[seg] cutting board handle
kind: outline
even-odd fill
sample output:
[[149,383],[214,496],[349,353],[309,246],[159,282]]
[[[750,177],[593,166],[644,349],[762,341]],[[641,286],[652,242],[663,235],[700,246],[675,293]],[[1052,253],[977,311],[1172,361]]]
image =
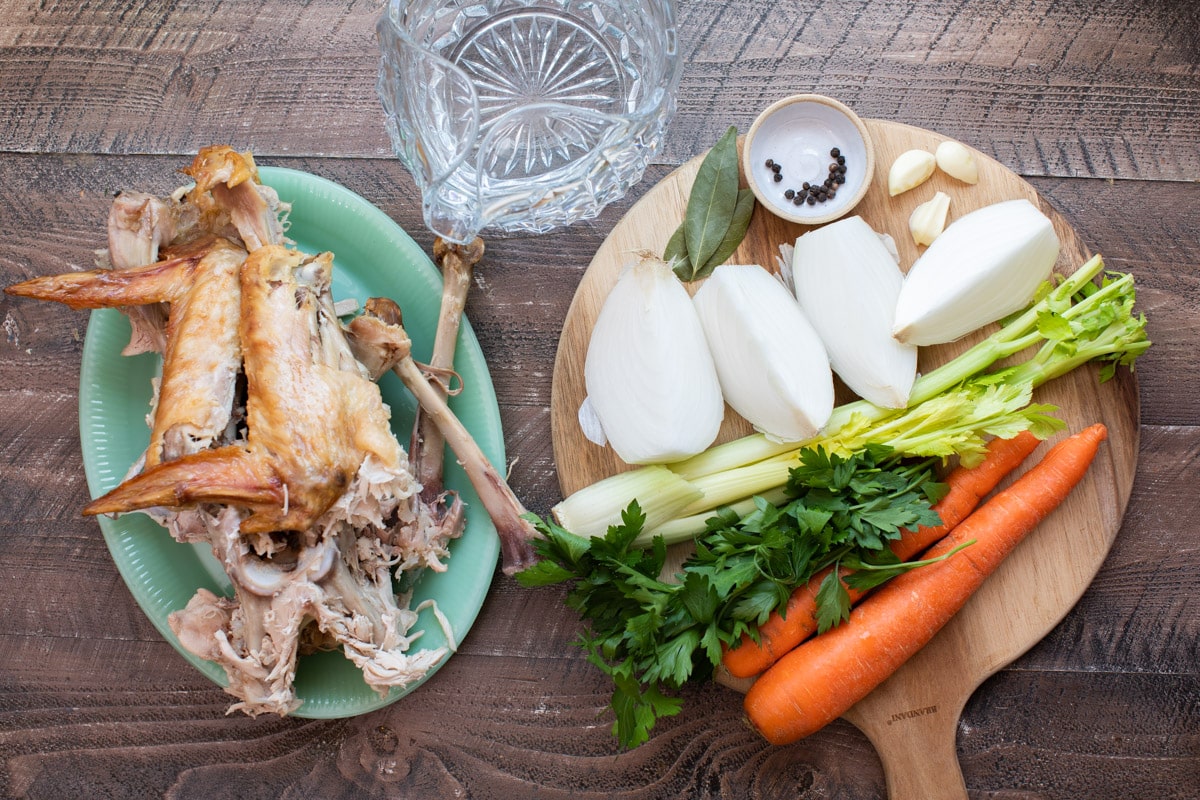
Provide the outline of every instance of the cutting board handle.
[[932,706],[910,710],[902,714],[894,714],[887,720],[876,718],[871,725],[861,725],[877,750],[884,767],[888,800],[967,800],[967,791],[957,757],[956,740],[958,709]]

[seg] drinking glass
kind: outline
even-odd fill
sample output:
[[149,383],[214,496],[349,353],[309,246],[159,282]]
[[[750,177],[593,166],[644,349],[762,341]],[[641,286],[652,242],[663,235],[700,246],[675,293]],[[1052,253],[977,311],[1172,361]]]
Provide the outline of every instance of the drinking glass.
[[504,232],[543,232],[598,213],[640,179],[673,114],[680,69],[674,0],[390,0],[376,27],[382,58],[377,88],[393,147],[421,190],[425,223],[447,241],[467,243],[486,227]]

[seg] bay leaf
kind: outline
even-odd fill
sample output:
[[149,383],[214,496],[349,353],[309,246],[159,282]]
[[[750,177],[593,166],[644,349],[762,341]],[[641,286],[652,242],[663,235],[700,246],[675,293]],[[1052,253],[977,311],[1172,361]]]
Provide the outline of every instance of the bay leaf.
[[736,128],[731,126],[705,157],[701,164],[690,192],[684,219],[684,236],[688,255],[694,266],[706,264],[724,240],[738,201],[738,184],[739,176],[736,137]]
[[693,270],[693,280],[707,277],[718,266],[726,262],[733,254],[744,238],[755,207],[755,198],[751,189],[740,189],[737,195],[737,201],[727,230],[716,250],[706,263]]
[[695,269],[687,253],[684,231],[684,226],[682,222],[676,229],[666,244],[663,255],[663,259],[673,270],[680,280],[686,282],[692,280]]

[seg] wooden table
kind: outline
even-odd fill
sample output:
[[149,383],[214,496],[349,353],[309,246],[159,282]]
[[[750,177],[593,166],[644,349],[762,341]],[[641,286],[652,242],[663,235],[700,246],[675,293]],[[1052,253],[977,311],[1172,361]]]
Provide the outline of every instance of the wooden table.
[[[530,509],[543,513],[559,498],[549,427],[551,376],[558,335],[576,284],[607,231],[652,183],[711,144],[729,123],[745,130],[758,110],[784,94],[811,90],[838,97],[866,117],[906,122],[962,139],[1026,177],[1113,268],[1135,273],[1154,346],[1139,363],[1142,427],[1137,478],[1123,527],[1104,566],[1079,604],[1043,642],[987,682],[969,702],[959,727],[959,760],[972,798],[1200,798],[1200,555],[1194,520],[1200,516],[1200,280],[1200,6],[1186,0],[1025,2],[688,0],[679,11],[686,66],[676,119],[646,180],[595,220],[537,238],[493,239],[467,306],[499,393],[513,487]],[[769,747],[743,725],[738,696],[713,684],[690,688],[682,715],[662,722],[648,745],[623,753],[609,734],[606,681],[571,644],[578,624],[555,589],[528,591],[498,574],[480,617],[456,656],[423,688],[385,710],[342,722],[225,716],[229,698],[183,660],[141,614],[118,575],[94,521],[78,515],[87,500],[77,429],[78,373],[86,316],[60,307],[3,297],[0,376],[0,793],[20,798],[305,798],[580,797],[883,798],[881,763],[863,735],[844,721],[790,747]],[[0,284],[91,265],[115,189],[169,190],[196,148],[218,141],[253,150],[261,163],[302,169],[336,180],[379,206],[429,249],[412,180],[390,153],[375,92],[374,2],[176,2],[0,3]]]

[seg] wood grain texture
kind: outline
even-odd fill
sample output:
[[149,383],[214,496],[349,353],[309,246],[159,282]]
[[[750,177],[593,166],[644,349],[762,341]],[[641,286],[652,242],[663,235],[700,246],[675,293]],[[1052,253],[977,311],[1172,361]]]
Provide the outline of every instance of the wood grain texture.
[[[681,38],[687,57],[678,113],[645,180],[597,218],[543,237],[490,240],[467,310],[489,361],[500,401],[514,488],[530,508],[543,513],[560,497],[548,423],[555,349],[574,289],[607,234],[649,187],[710,145],[729,123],[744,128],[769,100],[805,89],[837,96],[868,117],[910,123],[961,139],[1021,174],[1111,266],[1135,273],[1155,344],[1139,363],[1142,426],[1136,481],[1123,525],[1105,563],[1078,604],[1048,636],[972,694],[957,728],[957,752],[972,800],[1194,800],[1200,780],[1199,556],[1193,528],[1200,511],[1200,285],[1200,183],[1200,5],[1182,0],[929,0],[690,1],[680,4]],[[733,693],[714,685],[689,687],[683,711],[637,751],[620,752],[609,734],[606,682],[571,643],[579,624],[556,589],[526,591],[500,576],[460,653],[420,691],[385,711],[340,723],[225,717],[228,697],[188,666],[145,620],[119,578],[94,523],[77,517],[85,499],[74,408],[85,315],[0,296],[0,796],[16,798],[522,798],[527,797],[881,799],[886,795],[882,765],[866,736],[844,721],[786,749],[766,746],[744,727]],[[413,183],[389,152],[374,88],[376,63],[372,27],[381,0],[122,1],[0,2],[0,284],[90,265],[112,191],[129,187],[160,191],[175,187],[182,155],[219,140],[254,149],[265,163],[306,170],[337,181],[384,209],[428,249]]]
[[[683,14],[696,64],[680,93],[684,115],[730,105],[740,109],[740,127],[748,126],[756,110],[789,93],[812,91],[837,97],[865,117],[900,120],[958,138],[999,159],[1022,175],[1070,175],[1196,179],[1196,155],[1168,146],[1157,155],[1128,147],[1129,142],[1154,138],[1171,141],[1180,130],[1196,127],[1187,109],[1197,103],[1197,6],[1186,3],[1095,2],[1080,0],[1051,4],[998,1],[986,13],[955,3],[914,3],[903,0],[761,4],[745,0],[716,4],[685,4]],[[700,138],[686,142],[685,152],[697,152],[719,135],[724,119],[689,128]]]
[[[1050,4],[1018,0],[981,4],[942,0],[812,0],[801,3],[762,3],[757,0],[693,0],[679,5],[680,43],[686,63],[677,117],[661,157],[677,165],[715,140],[728,123],[747,128],[756,110],[789,93],[813,91],[841,98],[863,116],[907,122],[961,139],[1027,175],[1043,175],[1190,180],[1200,179],[1200,130],[1195,121],[1200,102],[1200,6],[1169,0],[1071,0]],[[86,4],[55,3],[6,8],[0,39],[0,149],[27,152],[181,153],[218,140],[266,154],[319,153],[380,157],[390,152],[374,90],[377,61],[373,27],[381,0],[299,3],[274,0],[260,4],[148,1],[136,5],[109,0]]]

